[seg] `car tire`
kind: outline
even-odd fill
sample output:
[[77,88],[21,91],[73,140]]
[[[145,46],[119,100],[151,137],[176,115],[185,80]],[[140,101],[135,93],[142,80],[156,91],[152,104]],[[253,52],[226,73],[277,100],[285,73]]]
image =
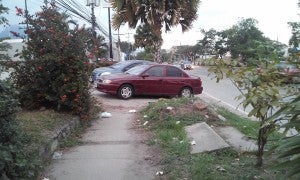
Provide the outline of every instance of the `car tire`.
[[182,90],[180,92],[180,97],[189,98],[191,98],[193,95],[192,89],[188,87],[186,87],[182,88]]
[[118,96],[123,99],[128,99],[132,97],[134,93],[134,90],[132,86],[128,84],[125,84],[121,86],[118,90]]

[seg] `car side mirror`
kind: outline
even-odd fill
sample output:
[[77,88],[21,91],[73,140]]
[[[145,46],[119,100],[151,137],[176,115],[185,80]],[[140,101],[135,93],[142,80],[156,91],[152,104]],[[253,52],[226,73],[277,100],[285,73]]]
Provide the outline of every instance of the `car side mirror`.
[[150,76],[147,72],[146,74],[142,74],[142,78],[145,78]]

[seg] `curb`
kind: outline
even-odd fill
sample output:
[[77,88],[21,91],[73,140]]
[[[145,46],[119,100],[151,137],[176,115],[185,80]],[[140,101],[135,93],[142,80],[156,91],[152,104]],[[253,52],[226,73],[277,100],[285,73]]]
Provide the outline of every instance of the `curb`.
[[51,136],[47,143],[39,147],[39,155],[43,161],[50,159],[52,155],[58,147],[59,143],[59,141],[63,139],[69,135],[74,129],[80,125],[80,121],[79,117],[74,117],[69,123],[64,125],[54,133],[55,134]]

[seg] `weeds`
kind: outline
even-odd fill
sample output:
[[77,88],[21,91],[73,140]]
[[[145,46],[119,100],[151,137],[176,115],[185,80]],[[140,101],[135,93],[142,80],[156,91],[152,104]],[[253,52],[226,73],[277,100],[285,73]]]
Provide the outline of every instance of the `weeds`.
[[[259,127],[258,122],[252,121],[246,118],[241,117],[222,108],[218,108],[217,112],[227,119],[225,123],[218,119],[216,115],[207,107],[202,110],[196,110],[192,107],[197,103],[203,103],[199,100],[195,99],[172,99],[168,100],[162,99],[155,103],[151,103],[139,113],[144,117],[144,121],[148,121],[148,129],[154,133],[154,138],[149,140],[149,145],[158,145],[161,149],[161,164],[164,168],[166,179],[225,179],[269,179],[282,178],[285,172],[274,171],[266,166],[258,170],[254,165],[256,161],[256,157],[255,154],[249,153],[240,153],[231,148],[227,148],[211,152],[207,152],[195,154],[190,154],[190,143],[184,128],[185,126],[199,122],[207,122],[211,125],[218,126],[230,125],[235,127],[247,135],[248,137],[255,138]],[[274,137],[279,135],[276,132]],[[270,161],[265,162],[270,163]]]

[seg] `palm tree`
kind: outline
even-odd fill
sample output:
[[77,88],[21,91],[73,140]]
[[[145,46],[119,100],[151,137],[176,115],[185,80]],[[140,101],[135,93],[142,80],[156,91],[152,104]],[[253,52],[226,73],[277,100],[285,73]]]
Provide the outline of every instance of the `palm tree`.
[[197,20],[197,11],[200,0],[184,0],[186,1],[178,0],[112,0],[111,2],[114,9],[116,13],[113,17],[113,27],[116,29],[121,28],[119,27],[127,22],[130,28],[136,28],[138,24],[150,26],[152,30],[151,33],[158,37],[160,37],[157,42],[153,44],[153,48],[155,51],[154,60],[159,63],[160,59],[160,51],[162,43],[162,28],[165,27],[165,31],[170,31],[173,26],[180,24],[183,32],[188,30],[191,26],[193,21]]
[[137,47],[141,47],[144,48],[147,52],[154,53],[155,53],[155,49],[153,47],[157,46],[161,46],[163,41],[161,36],[159,37],[154,34],[151,28],[152,27],[147,24],[143,24],[145,25],[139,25],[136,30],[136,34],[134,36],[135,40],[135,44],[133,44]]

